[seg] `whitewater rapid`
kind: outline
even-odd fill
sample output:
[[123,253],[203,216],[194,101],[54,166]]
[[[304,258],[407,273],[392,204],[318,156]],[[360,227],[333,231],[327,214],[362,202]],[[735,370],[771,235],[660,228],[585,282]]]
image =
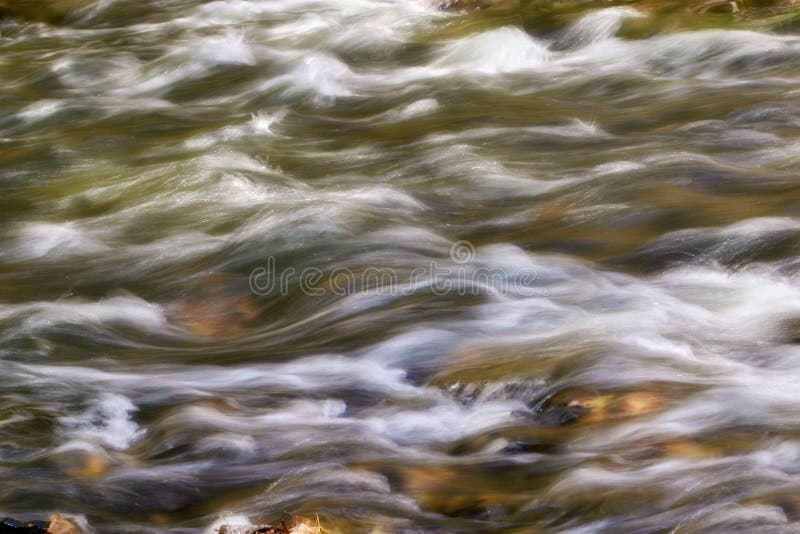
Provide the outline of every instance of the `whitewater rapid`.
[[[626,39],[620,29],[653,15],[628,6],[592,9],[549,31],[537,31],[512,16],[450,13],[419,0],[243,0],[100,1],[88,4],[61,23],[0,21],[0,219],[0,515],[39,517],[53,511],[84,516],[98,532],[203,532],[226,518],[276,524],[285,513],[316,518],[341,532],[582,532],[796,532],[800,527],[800,282],[800,78],[800,37],[753,29],[667,29],[646,38]],[[288,283],[260,292],[258,282],[283,275]]]

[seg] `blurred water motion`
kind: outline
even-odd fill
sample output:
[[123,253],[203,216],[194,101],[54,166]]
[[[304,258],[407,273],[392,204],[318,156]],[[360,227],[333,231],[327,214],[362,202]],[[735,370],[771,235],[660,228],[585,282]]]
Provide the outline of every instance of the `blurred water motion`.
[[[456,3],[450,12],[422,0],[224,0],[58,1],[42,7],[0,1],[0,63],[0,371],[0,515],[39,519],[54,511],[83,515],[98,532],[201,532],[231,513],[241,521],[277,524],[286,513],[318,520],[333,532],[434,533],[796,532],[800,527],[800,138],[800,42],[792,13],[753,5],[753,14],[733,14],[730,2],[707,2],[694,10],[659,10],[663,1],[606,7],[562,2]],[[276,291],[253,291],[253,274],[269,264],[288,281]],[[474,277],[438,292],[430,266]],[[370,272],[390,273],[402,291],[381,291],[386,279]],[[312,292],[294,274],[313,271]],[[499,278],[474,278],[480,272],[503,273]]]

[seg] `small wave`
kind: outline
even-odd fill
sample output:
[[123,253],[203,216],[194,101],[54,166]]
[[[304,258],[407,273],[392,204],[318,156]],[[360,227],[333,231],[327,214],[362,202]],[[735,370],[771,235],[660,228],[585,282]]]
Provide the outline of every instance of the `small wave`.
[[136,407],[127,397],[114,393],[102,393],[87,411],[80,415],[61,417],[61,423],[64,431],[70,438],[96,442],[116,450],[124,450],[130,447],[144,432],[131,418],[131,414],[136,411]]
[[463,71],[479,73],[485,75],[534,69],[546,63],[549,57],[549,52],[546,46],[518,27],[506,26],[467,37],[449,45],[443,54],[432,66],[448,71]]
[[574,49],[584,47],[608,38],[613,37],[626,19],[645,17],[642,13],[632,8],[626,7],[612,7],[591,12],[581,18],[564,31],[562,35],[555,41],[553,48],[557,50]]

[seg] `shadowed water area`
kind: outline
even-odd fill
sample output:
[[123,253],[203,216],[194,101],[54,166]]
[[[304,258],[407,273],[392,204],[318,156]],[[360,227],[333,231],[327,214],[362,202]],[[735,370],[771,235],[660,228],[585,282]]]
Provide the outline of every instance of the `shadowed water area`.
[[98,533],[208,532],[223,513],[274,524],[287,515],[318,519],[333,533],[787,533],[800,531],[800,40],[797,15],[790,2],[704,3],[634,2],[456,2],[448,12],[424,0],[132,0],[7,2],[0,5],[0,267],[0,515],[39,519],[54,511],[83,515]]

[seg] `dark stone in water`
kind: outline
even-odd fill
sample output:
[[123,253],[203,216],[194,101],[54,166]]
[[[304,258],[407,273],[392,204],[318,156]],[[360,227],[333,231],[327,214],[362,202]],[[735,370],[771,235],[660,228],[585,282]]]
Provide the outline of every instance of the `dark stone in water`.
[[515,2],[511,1],[504,2],[503,0],[438,0],[435,4],[438,8],[444,11],[471,12],[485,9],[499,5],[507,4],[513,6]]
[[11,518],[4,518],[0,524],[0,534],[46,534],[49,527],[49,522],[39,521],[22,522]]
[[536,420],[539,425],[546,427],[558,427],[568,425],[578,421],[590,411],[585,408],[577,406],[557,406],[552,408],[536,413]]
[[543,442],[523,440],[516,440],[511,442],[503,448],[501,452],[508,454],[529,454],[533,453],[542,454],[554,454],[558,447],[556,443],[548,442]]
[[[290,534],[291,530],[284,525],[277,527],[266,525],[262,525],[249,528],[243,534]],[[227,526],[223,526],[218,530],[219,534],[231,534],[231,529]]]

